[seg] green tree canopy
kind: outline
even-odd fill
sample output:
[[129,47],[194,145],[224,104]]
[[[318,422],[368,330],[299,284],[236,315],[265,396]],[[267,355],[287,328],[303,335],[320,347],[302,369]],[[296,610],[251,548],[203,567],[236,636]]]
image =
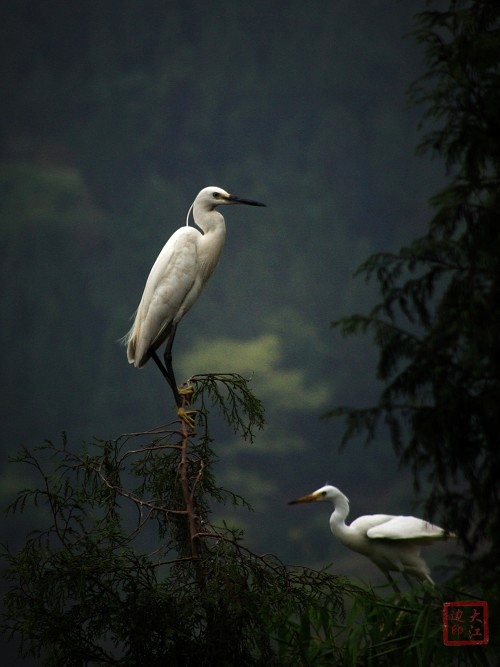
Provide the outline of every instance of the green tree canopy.
[[447,11],[428,11],[419,15],[416,37],[426,48],[428,73],[414,84],[411,93],[415,101],[426,105],[425,120],[431,125],[419,148],[445,160],[450,181],[432,200],[435,213],[424,236],[396,253],[379,253],[366,260],[357,273],[377,281],[382,299],[368,314],[356,314],[333,322],[345,335],[370,331],[379,349],[378,375],[385,385],[376,404],[368,407],[337,407],[329,415],[347,417],[344,440],[362,431],[371,441],[381,420],[388,426],[394,447],[402,462],[411,465],[417,485],[425,481],[431,484],[425,505],[429,516],[441,515],[447,527],[457,532],[469,555],[464,572],[469,580],[498,581],[500,558],[500,449],[497,442],[500,429],[500,131],[500,6],[494,0],[469,2],[452,0]]
[[3,574],[9,585],[1,628],[17,641],[22,656],[31,656],[45,666],[121,665],[125,667],[161,666],[186,667],[253,666],[334,665],[451,665],[458,654],[464,665],[488,665],[484,647],[458,649],[452,653],[441,642],[441,597],[430,589],[418,587],[389,601],[380,599],[375,591],[358,587],[331,573],[286,565],[270,553],[256,555],[244,545],[242,532],[228,524],[214,525],[211,519],[212,506],[227,501],[241,508],[245,500],[219,486],[213,474],[214,455],[208,430],[207,405],[215,404],[233,429],[251,443],[254,431],[263,424],[263,407],[240,375],[196,377],[199,410],[198,434],[176,421],[154,432],[126,434],[113,441],[94,442],[75,452],[65,438],[60,446],[49,442],[33,451],[24,449],[16,460],[35,472],[35,482],[19,493],[9,509],[18,513],[36,513],[43,526],[27,535],[19,551],[7,545],[2,550],[6,565]]

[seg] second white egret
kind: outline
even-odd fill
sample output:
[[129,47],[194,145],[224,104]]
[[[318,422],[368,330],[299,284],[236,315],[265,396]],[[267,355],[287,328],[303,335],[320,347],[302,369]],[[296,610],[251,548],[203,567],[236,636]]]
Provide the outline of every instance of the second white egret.
[[399,516],[380,514],[362,516],[353,521],[350,525],[346,525],[345,520],[349,513],[349,500],[337,487],[327,485],[310,494],[291,501],[289,504],[306,503],[317,501],[327,501],[333,503],[335,509],[330,518],[330,528],[332,533],[346,546],[352,550],[366,556],[384,572],[394,589],[398,592],[397,586],[389,572],[393,571],[400,572],[409,582],[408,575],[414,576],[421,581],[426,581],[433,584],[428,566],[420,555],[421,547],[454,536],[443,529],[424,520],[411,516]]
[[[176,382],[172,362],[172,348],[178,324],[197,299],[217,265],[224,244],[226,231],[224,217],[216,209],[220,205],[241,204],[260,206],[266,205],[256,201],[237,197],[218,187],[211,186],[200,190],[188,212],[186,225],[177,230],[166,243],[151,269],[132,327],[123,340],[127,347],[128,362],[141,369],[151,357],[171,387],[177,407],[178,414],[186,423],[193,423],[183,406],[181,394]],[[156,351],[166,341],[163,364],[159,358]],[[196,225],[201,231],[188,225],[191,211]]]

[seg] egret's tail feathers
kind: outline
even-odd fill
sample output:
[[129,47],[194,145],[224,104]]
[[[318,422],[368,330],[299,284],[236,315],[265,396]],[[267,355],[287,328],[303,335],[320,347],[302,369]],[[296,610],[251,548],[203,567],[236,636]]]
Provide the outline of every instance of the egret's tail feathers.
[[126,334],[118,340],[119,343],[127,347],[127,358],[129,363],[135,363],[135,339],[134,332],[137,309],[130,318],[134,321],[132,326]]
[[133,326],[125,335],[118,340],[119,343],[127,347],[127,359],[130,364],[135,363],[135,358],[136,344],[135,337],[133,334]]
[[131,337],[131,330],[128,332],[122,337],[118,339],[118,342],[123,345],[126,346],[128,346],[129,341]]
[[132,362],[135,366],[139,366],[136,362],[136,351],[135,338],[129,338],[127,345],[127,359],[130,364],[132,364]]

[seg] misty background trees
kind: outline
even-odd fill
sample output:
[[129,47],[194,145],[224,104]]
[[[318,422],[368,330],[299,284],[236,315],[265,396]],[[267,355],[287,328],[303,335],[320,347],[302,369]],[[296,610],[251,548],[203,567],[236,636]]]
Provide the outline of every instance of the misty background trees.
[[[3,364],[2,486],[6,501],[24,481],[6,461],[23,444],[32,445],[66,431],[70,443],[144,429],[170,421],[173,405],[157,369],[131,370],[118,341],[137,306],[147,273],[166,238],[184,222],[189,205],[202,187],[212,184],[268,204],[259,220],[249,221],[243,210],[227,212],[228,238],[222,259],[202,299],[180,326],[174,360],[179,378],[199,372],[239,372],[252,377],[253,389],[266,406],[267,426],[251,446],[237,438],[213,415],[219,461],[215,468],[223,483],[248,499],[256,511],[232,518],[245,527],[248,543],[257,551],[272,551],[288,561],[318,565],[333,561],[336,570],[378,580],[369,564],[353,562],[330,537],[325,512],[292,512],[285,501],[331,481],[350,495],[353,513],[416,511],[410,474],[399,467],[386,430],[364,451],[362,436],[339,452],[342,423],[318,418],[336,405],[372,406],[397,367],[389,364],[376,380],[377,353],[369,338],[342,339],[328,324],[353,312],[368,312],[377,300],[377,288],[351,276],[366,258],[384,250],[401,262],[423,259],[415,254],[397,257],[398,249],[425,235],[434,214],[427,201],[447,184],[443,163],[414,155],[420,136],[416,130],[427,100],[407,109],[406,89],[425,71],[422,48],[408,34],[414,27],[411,14],[424,8],[402,4],[317,2],[230,3],[158,2],[17,3],[1,10],[0,68],[6,94],[1,96],[0,181]],[[460,174],[462,134],[449,143],[437,134],[433,148]],[[466,159],[469,178],[487,144],[496,106],[489,113],[480,145],[472,135]],[[493,253],[496,215],[492,215],[479,252],[490,242]],[[445,230],[444,241],[455,241],[460,217]],[[383,296],[387,307],[393,298],[391,275]],[[484,183],[475,181],[466,195],[484,193]],[[447,107],[452,81],[434,111]],[[430,487],[422,477],[420,499],[425,500]],[[489,175],[497,166],[495,154],[485,167]],[[457,196],[456,181],[442,195]],[[478,329],[488,332],[488,317]],[[464,244],[478,237],[464,234]]]
[[[1,371],[4,388],[3,462],[22,444],[36,443],[66,431],[70,442],[149,428],[171,419],[171,400],[157,369],[132,370],[117,340],[126,332],[152,262],[171,233],[184,222],[188,207],[199,190],[209,183],[268,203],[258,221],[237,210],[227,216],[228,237],[223,256],[206,294],[179,329],[175,362],[179,379],[197,372],[232,371],[252,375],[256,394],[265,401],[268,426],[253,446],[244,445],[222,428],[218,433],[221,477],[269,518],[244,517],[250,541],[257,549],[275,549],[292,559],[329,560],[334,552],[322,512],[304,517],[291,513],[285,501],[326,481],[338,483],[354,500],[353,512],[364,513],[376,499],[381,510],[412,508],[407,483],[400,478],[392,485],[396,463],[385,438],[371,455],[353,460],[353,453],[337,454],[341,430],[318,419],[334,403],[370,400],[373,390],[374,351],[368,342],[345,344],[328,328],[331,319],[367,305],[370,291],[351,274],[372,251],[396,247],[425,228],[428,196],[434,191],[440,168],[415,157],[417,112],[406,110],[405,89],[421,72],[421,52],[409,38],[411,11],[397,4],[381,14],[378,2],[355,8],[322,2],[306,7],[298,3],[144,3],[52,3],[48,7],[24,1],[10,7],[2,24],[2,77],[9,94],[2,96],[2,296],[4,360]],[[11,465],[3,471],[6,493],[19,482]],[[316,522],[316,537],[308,532]]]
[[434,122],[419,148],[439,154],[448,168],[448,183],[432,197],[434,212],[426,234],[395,253],[383,252],[370,257],[358,271],[377,281],[382,299],[367,315],[352,315],[335,323],[347,334],[371,331],[379,349],[378,374],[385,386],[375,405],[353,409],[337,408],[331,414],[347,416],[344,441],[363,431],[370,441],[382,420],[388,425],[394,450],[412,469],[416,483],[430,483],[424,510],[432,517],[440,514],[457,533],[468,554],[462,570],[468,581],[498,582],[500,465],[498,438],[500,333],[499,305],[500,269],[498,261],[499,236],[500,136],[496,119],[500,106],[500,10],[491,4],[451,3],[449,11],[421,13],[416,36],[426,49],[428,71],[413,85],[413,97],[426,105],[426,117]]

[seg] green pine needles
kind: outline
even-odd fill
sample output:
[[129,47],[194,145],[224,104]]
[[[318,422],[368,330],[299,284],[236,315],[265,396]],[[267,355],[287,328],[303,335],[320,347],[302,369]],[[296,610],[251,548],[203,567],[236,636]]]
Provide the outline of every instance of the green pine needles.
[[248,439],[263,422],[262,406],[239,375],[197,377],[200,435],[188,431],[184,424],[175,422],[149,432],[125,434],[113,441],[97,441],[75,454],[64,436],[60,445],[48,442],[32,451],[24,448],[15,461],[34,473],[33,485],[19,492],[8,512],[29,518],[30,529],[19,551],[4,544],[4,578],[8,583],[2,629],[18,643],[20,656],[31,656],[50,667],[95,665],[151,666],[274,665],[278,666],[365,665],[451,665],[458,656],[464,665],[488,665],[484,651],[471,649],[450,651],[441,645],[441,598],[430,591],[415,589],[395,599],[360,587],[324,570],[287,566],[271,554],[257,555],[244,546],[242,532],[213,522],[212,509],[222,502],[247,507],[245,499],[219,486],[211,471],[215,456],[208,433],[207,406],[212,399],[231,427]]
[[332,323],[344,335],[370,334],[378,350],[377,376],[383,384],[379,397],[368,406],[337,406],[326,415],[345,419],[344,442],[361,434],[371,443],[379,433],[388,434],[400,462],[411,467],[417,489],[426,489],[425,514],[454,531],[465,551],[460,573],[462,584],[478,586],[485,596],[498,589],[500,554],[500,487],[498,483],[500,452],[498,445],[500,390],[500,157],[500,134],[498,120],[500,112],[500,5],[492,0],[477,2],[451,1],[438,10],[429,9],[417,16],[415,37],[425,48],[428,71],[410,88],[411,101],[424,106],[427,129],[419,148],[440,157],[448,172],[448,182],[432,198],[433,215],[426,234],[395,253],[381,252],[367,259],[357,272],[377,284],[380,300],[368,313],[346,316]]
[[190,382],[195,386],[193,397],[194,402],[199,398],[201,404],[200,415],[207,415],[209,411],[209,402],[217,407],[226,422],[236,433],[240,432],[243,438],[253,442],[255,434],[255,429],[262,429],[265,423],[263,403],[248,389],[248,380],[236,373],[217,374],[199,374],[190,378]]
[[[287,566],[271,554],[257,555],[244,546],[242,532],[212,522],[212,508],[223,502],[245,507],[245,499],[218,486],[211,469],[216,457],[209,438],[207,412],[199,410],[200,433],[189,432],[184,424],[175,422],[150,432],[125,434],[113,441],[97,441],[75,454],[64,436],[60,445],[49,442],[31,452],[25,448],[15,460],[34,473],[33,484],[20,491],[8,510],[30,522],[30,530],[19,551],[4,545],[4,578],[8,584],[2,628],[19,645],[20,655],[33,657],[46,667],[120,665],[130,667],[268,665],[284,666],[361,665],[451,665],[450,658],[465,655],[464,665],[487,665],[484,651],[446,651],[441,642],[441,599],[429,591],[413,590],[396,599],[381,599],[374,591],[362,589],[324,570]],[[197,377],[197,397],[205,408],[212,399],[231,427],[248,439],[263,422],[262,406],[239,375]]]
[[[38,528],[27,536],[24,546],[16,553],[5,547],[7,566],[5,576],[11,587],[6,596],[5,629],[20,642],[20,654],[43,658],[44,665],[226,665],[289,664],[303,638],[296,630],[293,619],[318,605],[331,619],[342,619],[343,603],[338,577],[302,568],[287,568],[273,555],[256,556],[242,545],[240,532],[210,523],[210,505],[219,503],[246,504],[242,497],[218,487],[210,469],[215,458],[205,427],[198,438],[178,422],[150,433],[126,434],[114,441],[97,441],[79,453],[73,453],[65,437],[60,445],[49,442],[31,452],[25,449],[15,460],[36,472],[36,486],[22,490],[8,510],[13,513],[31,513]],[[251,439],[254,425],[263,425],[263,408],[240,375],[197,377],[197,393],[203,407],[212,397],[230,426]],[[206,425],[206,413],[200,411],[200,421]]]

